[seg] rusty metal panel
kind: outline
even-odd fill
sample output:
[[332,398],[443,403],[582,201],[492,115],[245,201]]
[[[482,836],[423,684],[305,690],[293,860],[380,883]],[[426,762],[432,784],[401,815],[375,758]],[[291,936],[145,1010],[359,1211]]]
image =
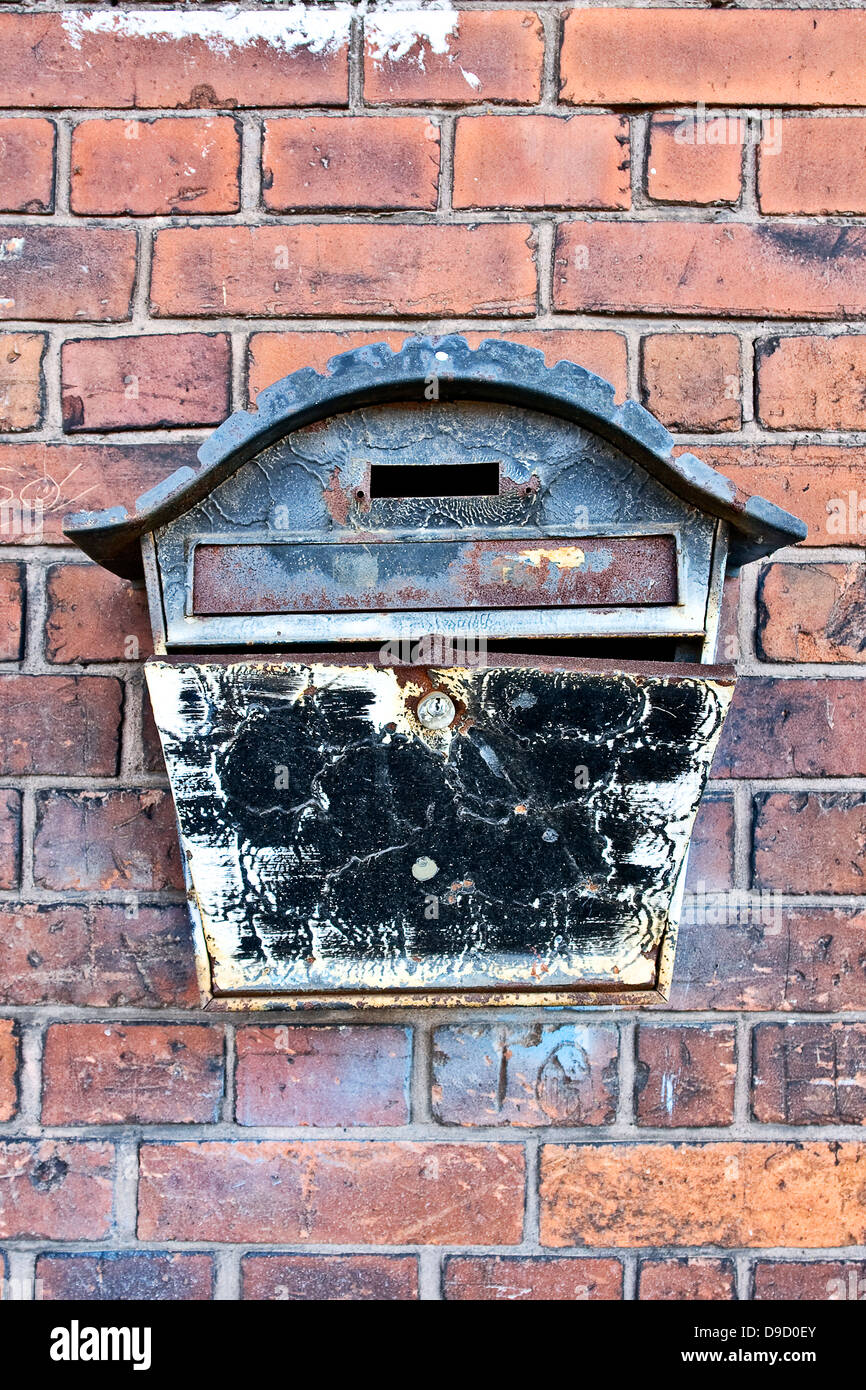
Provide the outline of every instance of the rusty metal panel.
[[387,610],[533,607],[636,606],[677,603],[677,547],[673,535],[637,536],[528,539],[524,537],[469,541],[356,539],[348,543],[293,545],[284,543],[197,545],[194,558],[193,611],[196,615],[257,614]]
[[[179,817],[195,902],[211,958],[215,993],[340,1000],[368,990],[384,999],[447,999],[472,991],[530,1001],[543,994],[659,989],[661,945],[672,937],[688,839],[733,685],[733,673],[715,668],[678,666],[611,669],[600,663],[512,658],[475,669],[394,668],[351,662],[329,665],[307,660],[152,661],[146,670]],[[424,726],[422,701],[435,690],[454,711],[450,724]]]

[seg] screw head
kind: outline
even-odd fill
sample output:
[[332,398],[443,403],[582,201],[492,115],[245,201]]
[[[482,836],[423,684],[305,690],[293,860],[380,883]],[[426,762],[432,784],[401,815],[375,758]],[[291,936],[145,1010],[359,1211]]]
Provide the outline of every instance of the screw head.
[[420,701],[417,708],[417,717],[424,728],[432,730],[441,730],[450,726],[456,716],[456,708],[450,697],[442,691],[433,691],[424,696]]

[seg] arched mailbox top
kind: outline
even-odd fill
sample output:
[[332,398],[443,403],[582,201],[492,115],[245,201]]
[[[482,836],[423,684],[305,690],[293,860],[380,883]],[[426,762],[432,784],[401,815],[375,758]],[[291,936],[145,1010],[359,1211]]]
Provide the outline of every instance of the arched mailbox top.
[[198,449],[199,469],[183,467],[138,499],[132,511],[120,506],[99,512],[78,512],[66,518],[65,534],[95,560],[121,577],[142,578],[141,537],[185,513],[246,462],[278,440],[307,425],[362,406],[424,399],[425,389],[435,379],[439,403],[464,400],[502,402],[541,411],[576,422],[616,446],[672,492],[691,505],[730,524],[729,567],[735,567],[805,538],[808,529],[800,520],[763,498],[749,494],[691,453],[673,457],[674,437],[648,412],[634,401],[616,405],[613,385],[573,363],[564,360],[549,368],[541,350],[491,338],[474,350],[460,335],[408,338],[397,353],[381,342],[332,357],[324,374],[305,367],[259,393],[255,411],[235,411]]

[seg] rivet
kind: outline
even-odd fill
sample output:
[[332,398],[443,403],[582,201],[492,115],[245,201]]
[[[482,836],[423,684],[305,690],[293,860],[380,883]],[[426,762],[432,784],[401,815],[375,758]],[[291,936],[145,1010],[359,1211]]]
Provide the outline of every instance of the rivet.
[[455,705],[449,696],[441,691],[433,691],[423,697],[420,701],[417,708],[417,718],[424,728],[432,730],[441,730],[447,728],[454,720],[456,713]]
[[426,856],[420,856],[413,864],[411,870],[413,877],[417,880],[422,882],[430,879],[438,873],[438,866],[435,861]]

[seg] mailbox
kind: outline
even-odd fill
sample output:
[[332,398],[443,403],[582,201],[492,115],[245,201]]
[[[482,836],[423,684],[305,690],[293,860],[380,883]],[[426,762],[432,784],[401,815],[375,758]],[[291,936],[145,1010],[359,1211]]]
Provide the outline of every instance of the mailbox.
[[259,394],[256,410],[235,413],[200,447],[198,469],[184,468],[126,509],[69,517],[66,535],[116,574],[146,581],[157,652],[146,673],[177,811],[203,986],[213,1008],[423,1004],[603,1004],[664,999],[669,986],[689,837],[735,680],[733,668],[712,664],[725,571],[806,536],[802,523],[763,499],[748,496],[691,454],[672,457],[672,436],[635,402],[617,407],[612,386],[568,361],[549,368],[539,351],[492,339],[473,351],[460,336],[409,339],[397,354],[381,343],[333,358],[325,375],[305,368]]

